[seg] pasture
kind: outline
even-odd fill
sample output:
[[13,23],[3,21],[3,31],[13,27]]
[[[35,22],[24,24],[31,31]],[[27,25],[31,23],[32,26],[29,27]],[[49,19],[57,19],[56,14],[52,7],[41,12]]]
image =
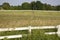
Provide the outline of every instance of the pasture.
[[28,10],[1,10],[0,13],[0,28],[3,27],[1,28],[6,27],[17,27],[30,26],[30,25],[33,26],[41,26],[50,25],[48,26],[53,25],[55,25],[53,26],[58,25],[60,24],[60,11],[46,11],[34,10],[36,11]]
[[[45,25],[50,26],[55,26],[60,25],[60,11],[48,11],[34,10],[0,10],[0,28],[6,28],[15,27],[13,28],[18,27],[22,27],[35,26],[47,26]],[[51,32],[49,31],[54,32],[58,31],[56,30],[58,29],[47,29],[49,30],[35,29],[37,30],[32,30],[31,34],[30,36],[28,30],[18,31],[10,31],[4,32],[0,32],[0,36],[12,35],[16,35],[23,34],[23,37],[21,38],[12,39],[8,39],[6,38],[2,40],[60,40],[60,38],[56,35],[46,35],[43,33],[47,32]],[[24,36],[24,34],[27,34],[29,36]]]

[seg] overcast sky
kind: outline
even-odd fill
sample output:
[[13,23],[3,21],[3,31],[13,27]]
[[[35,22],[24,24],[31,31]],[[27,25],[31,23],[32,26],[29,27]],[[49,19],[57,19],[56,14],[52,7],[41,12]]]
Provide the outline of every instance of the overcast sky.
[[[30,2],[34,0],[0,0],[0,5],[1,5],[5,2],[7,2],[11,5],[20,5],[24,2]],[[50,4],[55,6],[56,5],[60,5],[60,0],[38,0],[41,1],[43,3],[45,3]]]

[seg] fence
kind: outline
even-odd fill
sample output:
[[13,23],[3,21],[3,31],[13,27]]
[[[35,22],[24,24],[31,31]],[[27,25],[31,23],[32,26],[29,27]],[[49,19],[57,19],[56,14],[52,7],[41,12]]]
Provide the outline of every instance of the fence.
[[[44,26],[34,27],[30,27],[32,26],[25,27],[13,28],[0,28],[0,32],[7,31],[13,31],[18,30],[16,31],[21,30],[19,31],[24,30],[29,30],[29,33],[31,33],[31,30],[36,29],[52,29],[57,28],[59,30],[56,32],[49,32],[44,34],[50,34],[48,35],[54,34],[58,34],[59,37],[60,33],[60,25],[57,26]],[[18,38],[22,37],[21,33],[20,35],[16,35],[4,36],[0,36],[0,40],[1,39],[8,38],[6,39],[13,38]],[[26,35],[27,35],[27,34],[26,33]]]

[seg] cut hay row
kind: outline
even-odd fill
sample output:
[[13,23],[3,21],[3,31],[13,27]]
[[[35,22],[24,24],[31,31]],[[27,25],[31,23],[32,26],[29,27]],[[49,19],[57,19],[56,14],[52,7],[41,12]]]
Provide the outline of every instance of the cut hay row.
[[0,10],[1,11],[34,11],[32,12],[36,11],[47,12],[60,12],[60,11],[56,11],[46,10]]

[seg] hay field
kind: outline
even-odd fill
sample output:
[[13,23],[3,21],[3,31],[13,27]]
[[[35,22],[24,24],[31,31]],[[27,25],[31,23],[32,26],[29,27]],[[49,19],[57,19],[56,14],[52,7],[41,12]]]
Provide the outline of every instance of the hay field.
[[59,25],[60,23],[60,11],[47,11],[33,10],[34,11],[30,10],[0,10],[0,28],[7,27],[17,27],[30,26],[41,26],[45,25],[43,26],[48,25],[46,26],[51,25]]

